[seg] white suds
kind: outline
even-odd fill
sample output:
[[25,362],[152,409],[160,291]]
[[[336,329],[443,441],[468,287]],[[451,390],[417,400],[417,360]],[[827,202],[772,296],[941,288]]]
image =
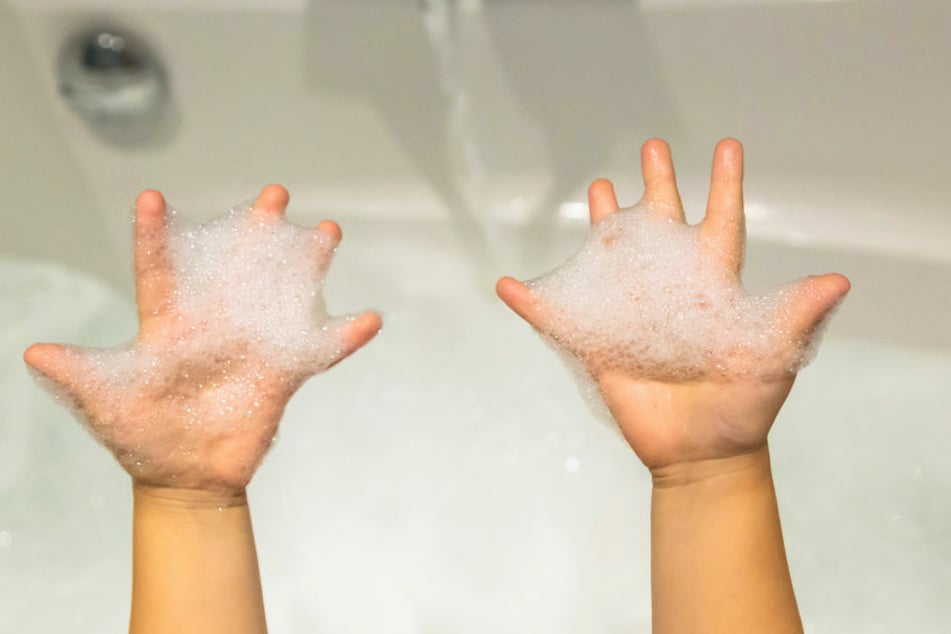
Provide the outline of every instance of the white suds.
[[174,302],[177,311],[189,316],[188,322],[194,334],[207,336],[211,340],[226,337],[242,341],[258,349],[270,364],[292,373],[313,374],[324,370],[341,356],[339,329],[347,320],[328,316],[322,293],[325,275],[336,246],[336,239],[314,229],[295,226],[276,214],[252,218],[249,204],[232,209],[227,215],[204,225],[190,226],[175,215],[171,216],[169,243],[176,281]]
[[646,379],[683,381],[719,377],[773,377],[795,372],[813,358],[818,333],[805,338],[791,327],[787,307],[798,291],[786,286],[763,295],[748,295],[733,272],[726,269],[719,258],[702,244],[699,227],[669,221],[653,214],[643,204],[614,213],[595,224],[580,251],[556,270],[526,283],[539,300],[539,328],[551,343],[582,363],[590,374],[613,369]]
[[62,378],[64,386],[40,376],[40,383],[73,411],[130,473],[144,480],[163,484],[204,482],[195,473],[207,472],[214,485],[241,486],[248,480],[273,439],[287,398],[310,376],[324,370],[345,356],[344,328],[350,318],[329,316],[322,295],[324,279],[338,240],[313,228],[294,226],[277,213],[257,211],[246,204],[207,224],[194,225],[170,213],[164,227],[166,239],[149,240],[157,245],[139,271],[140,283],[151,293],[164,284],[166,301],[142,317],[138,337],[127,344],[108,349],[69,347],[66,354],[73,357],[71,376]]

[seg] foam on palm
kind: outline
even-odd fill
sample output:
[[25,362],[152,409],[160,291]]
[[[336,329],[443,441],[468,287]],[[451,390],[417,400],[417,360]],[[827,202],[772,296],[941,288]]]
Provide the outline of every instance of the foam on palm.
[[722,264],[722,259],[703,242],[699,227],[671,221],[652,213],[648,205],[642,204],[609,215],[594,225],[580,252],[553,271],[526,283],[538,300],[539,328],[554,346],[583,364],[583,374],[615,370],[652,380],[681,381],[720,377],[774,377],[795,372],[813,358],[818,333],[798,333],[790,329],[787,308],[798,291],[792,285],[757,296],[746,292],[735,274]]
[[336,240],[315,229],[299,227],[274,214],[261,218],[252,216],[249,203],[232,210],[225,216],[207,224],[194,226],[172,214],[170,225],[170,250],[176,279],[175,302],[177,310],[195,320],[194,330],[207,327],[209,337],[230,339],[245,342],[265,356],[270,365],[295,375],[309,375],[322,371],[340,358],[341,349],[338,329],[344,320],[330,318],[322,294],[326,272],[336,247]]
[[[241,486],[248,480],[274,437],[286,401],[303,381],[341,359],[344,353],[343,327],[350,318],[329,316],[322,295],[323,283],[337,240],[314,229],[295,226],[279,215],[255,213],[249,205],[242,205],[208,224],[195,225],[170,212],[164,228],[175,287],[168,302],[145,319],[154,321],[129,343],[112,348],[68,348],[83,376],[71,378],[68,388],[39,375],[40,383],[73,409],[80,419],[134,476],[153,483],[209,484],[194,473],[216,473],[211,484]],[[151,254],[148,267],[162,267],[160,254]],[[155,269],[138,272],[144,281],[155,280]]]

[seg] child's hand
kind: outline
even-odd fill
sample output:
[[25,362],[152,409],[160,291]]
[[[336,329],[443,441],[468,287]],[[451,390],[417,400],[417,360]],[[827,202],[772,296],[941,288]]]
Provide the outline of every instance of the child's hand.
[[[275,436],[286,403],[308,375],[325,368],[314,366],[295,373],[261,353],[259,345],[217,323],[215,315],[201,317],[176,304],[177,281],[170,252],[165,201],[157,191],[145,191],[137,198],[135,222],[136,293],[140,327],[137,339],[126,349],[100,351],[53,344],[36,344],[25,351],[25,361],[75,408],[94,435],[111,451],[137,484],[227,492],[240,490],[248,483]],[[366,313],[352,320],[335,320],[322,329],[336,350],[329,364],[338,362],[368,342],[381,328],[381,319],[374,313]],[[281,222],[289,195],[280,185],[263,188],[246,221],[262,225]],[[341,237],[340,227],[332,221],[323,221],[316,229],[327,237],[313,234],[313,243],[320,245],[303,265],[325,270]]]
[[[658,479],[698,476],[716,468],[721,459],[750,454],[766,445],[767,434],[795,379],[793,372],[771,377],[742,376],[711,372],[687,381],[659,380],[617,370],[597,368],[589,358],[587,365],[618,425],[634,451]],[[706,217],[700,225],[700,247],[712,267],[722,269],[725,275],[739,281],[745,238],[742,189],[743,160],[741,144],[729,138],[720,142],[715,151]],[[849,290],[849,281],[841,275],[832,274],[802,279],[788,296],[791,300],[782,313],[781,329],[793,334],[772,350],[778,358],[793,358],[797,352],[793,342],[806,342],[824,317]],[[669,148],[665,142],[652,139],[642,148],[642,169],[645,186],[643,202],[649,203],[650,212],[676,223],[686,223],[675,181]],[[548,306],[531,289],[511,278],[500,279],[497,294],[517,313],[542,332],[557,339],[558,333],[549,331],[547,315],[558,308]],[[596,223],[619,209],[612,183],[598,179],[589,189],[591,223]],[[651,336],[662,338],[666,335],[662,330]]]

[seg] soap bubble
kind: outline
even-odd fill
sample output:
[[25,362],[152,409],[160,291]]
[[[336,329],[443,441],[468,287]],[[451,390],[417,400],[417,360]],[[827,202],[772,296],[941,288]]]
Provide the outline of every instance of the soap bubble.
[[800,287],[789,285],[759,295],[745,292],[737,276],[702,241],[699,226],[690,226],[655,215],[645,203],[611,214],[595,224],[579,252],[552,272],[525,283],[536,297],[537,326],[552,346],[568,353],[568,358],[584,368],[575,372],[597,375],[606,371],[618,371],[649,380],[687,381],[705,378],[773,378],[795,373],[813,358],[820,333],[814,330],[805,334],[790,326],[789,306],[794,305]]
[[246,484],[274,439],[286,401],[307,378],[328,368],[353,350],[346,327],[353,317],[333,317],[327,311],[322,292],[326,274],[340,236],[291,224],[281,213],[261,212],[249,202],[206,224],[193,224],[170,211],[154,229],[138,229],[139,248],[151,249],[138,265],[139,291],[162,297],[159,302],[140,303],[140,330],[134,341],[111,348],[60,347],[56,361],[34,374],[42,386],[73,411],[98,440],[108,447],[132,476],[145,482],[164,485],[236,487]]

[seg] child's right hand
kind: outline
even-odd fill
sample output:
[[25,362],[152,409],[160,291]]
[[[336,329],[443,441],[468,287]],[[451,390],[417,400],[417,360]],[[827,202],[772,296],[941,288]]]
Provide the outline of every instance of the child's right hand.
[[[135,224],[136,292],[140,326],[134,349],[134,363],[115,377],[94,362],[96,351],[55,344],[35,344],[24,353],[25,362],[58,389],[80,414],[93,434],[111,451],[137,484],[165,488],[202,490],[226,494],[240,492],[248,483],[275,436],[285,405],[307,376],[292,376],[256,352],[253,345],[222,333],[220,338],[194,337],[198,317],[178,308],[173,300],[176,281],[169,255],[165,201],[157,191],[145,191],[137,198]],[[371,312],[326,329],[326,337],[337,337],[338,353],[332,362],[341,361],[373,338],[381,326],[380,316]],[[282,186],[264,187],[253,207],[249,222],[279,222],[288,202],[288,194]],[[323,221],[316,229],[324,235],[312,266],[326,268],[342,233],[335,222]]]
[[[750,378],[734,379],[714,374],[683,382],[657,381],[615,370],[602,371],[588,365],[604,399],[630,446],[659,482],[706,477],[722,469],[731,469],[730,459],[753,454],[766,445],[767,434],[795,379],[794,373],[771,379]],[[726,273],[739,279],[745,237],[742,189],[743,160],[742,147],[735,139],[721,140],[715,151],[706,217],[701,224],[701,246]],[[849,289],[849,281],[841,275],[831,274],[800,280],[792,305],[787,307],[784,327],[796,334],[790,340],[805,340]],[[642,150],[642,169],[645,185],[644,201],[653,203],[652,208],[671,222],[685,223],[683,210],[675,181],[669,147],[662,140],[647,141]],[[515,312],[544,333],[548,306],[526,286],[511,278],[503,278],[498,282],[497,293]],[[611,182],[599,179],[588,189],[592,224],[619,209]],[[777,357],[788,357],[795,351],[776,349]]]

